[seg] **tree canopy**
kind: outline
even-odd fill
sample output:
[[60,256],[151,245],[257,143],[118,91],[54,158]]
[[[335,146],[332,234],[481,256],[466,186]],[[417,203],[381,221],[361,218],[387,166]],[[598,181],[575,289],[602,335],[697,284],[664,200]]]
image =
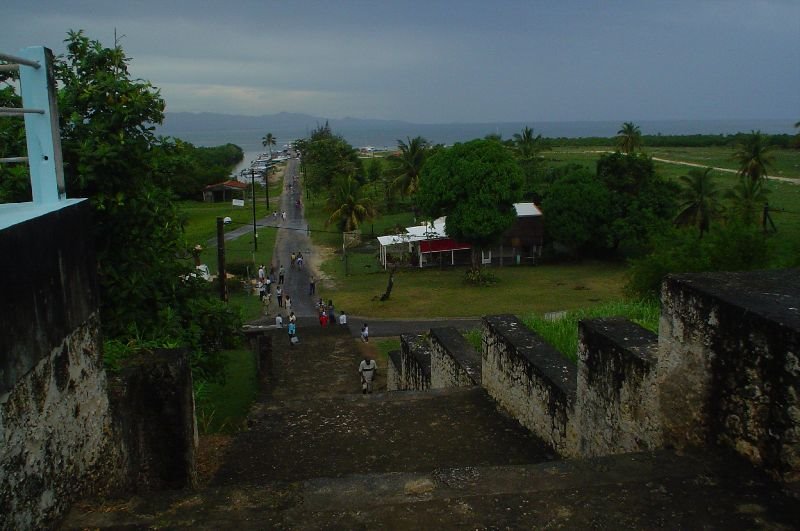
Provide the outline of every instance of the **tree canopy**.
[[449,237],[473,244],[473,267],[478,267],[477,251],[496,242],[500,237],[515,221],[516,213],[513,204],[521,199],[522,179],[521,172],[512,155],[503,145],[494,140],[475,140],[438,151],[428,159],[421,173],[418,197],[419,205],[424,213],[433,217],[447,215],[446,231]]
[[617,133],[616,141],[618,150],[626,154],[632,154],[641,148],[642,142],[642,136],[640,127],[631,122],[625,122]]

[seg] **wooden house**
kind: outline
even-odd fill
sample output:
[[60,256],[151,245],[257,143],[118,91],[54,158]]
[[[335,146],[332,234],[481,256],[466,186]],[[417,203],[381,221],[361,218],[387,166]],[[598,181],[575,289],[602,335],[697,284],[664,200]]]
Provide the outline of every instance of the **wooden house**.
[[223,182],[214,184],[207,186],[203,189],[203,198],[205,202],[225,202],[234,199],[244,199],[246,190],[248,189],[248,185],[234,180],[229,180]]

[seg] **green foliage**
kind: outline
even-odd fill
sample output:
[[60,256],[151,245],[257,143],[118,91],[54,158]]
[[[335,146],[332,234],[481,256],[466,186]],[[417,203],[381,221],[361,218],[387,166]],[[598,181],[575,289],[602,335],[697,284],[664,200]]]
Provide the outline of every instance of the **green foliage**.
[[[0,203],[23,202],[32,200],[29,172],[27,164],[0,164]],[[0,158],[26,156],[27,150],[24,125],[24,121],[20,118],[5,118],[0,120]],[[22,107],[21,99],[16,93],[12,84],[4,87],[0,87],[0,107]]]
[[742,175],[737,184],[726,192],[725,197],[729,205],[728,211],[731,218],[746,225],[751,226],[756,224],[763,210],[764,205],[767,201],[767,196],[769,192],[765,187],[762,179],[751,180],[748,176]]
[[201,200],[204,187],[227,180],[233,167],[243,159],[243,152],[240,147],[232,144],[214,147],[198,147],[178,139],[162,138],[160,143],[153,148],[153,164],[154,172],[165,180],[174,193],[181,198]]
[[465,271],[464,279],[466,283],[474,285],[484,286],[488,286],[495,284],[499,281],[498,277],[486,269],[480,268],[470,268]]
[[755,181],[759,181],[767,175],[768,168],[772,166],[774,159],[770,153],[773,149],[765,135],[762,135],[760,131],[752,131],[750,135],[738,142],[733,157],[738,164],[740,177]]
[[383,172],[383,158],[372,158],[366,166],[366,174],[367,182],[372,183],[378,182]]
[[[59,96],[65,176],[69,196],[88,197],[94,211],[93,235],[97,254],[103,332],[107,338],[128,345],[131,337],[140,342],[173,342],[190,348],[195,377],[199,379],[221,378],[221,349],[237,338],[239,317],[216,300],[207,283],[187,277],[190,267],[178,259],[187,254],[182,235],[182,220],[169,188],[181,163],[167,160],[174,146],[154,138],[152,125],[163,121],[164,102],[157,90],[147,82],[130,78],[127,58],[119,45],[107,49],[79,31],[68,33],[66,55],[56,65],[56,74],[62,85]],[[120,349],[112,346],[112,358]]]
[[[522,176],[519,167],[510,152],[500,142],[489,140],[475,140],[437,152],[429,158],[422,171],[418,195],[419,205],[425,213],[433,217],[447,215],[447,235],[456,240],[469,243],[478,249],[495,243],[500,237],[515,221],[516,213],[513,204],[521,198]],[[473,268],[478,266],[475,252],[473,252]]]
[[712,168],[698,169],[690,169],[689,173],[679,178],[682,187],[679,194],[679,211],[674,223],[679,226],[691,226],[699,228],[700,237],[709,230],[710,222],[721,213],[720,193],[711,175]]
[[677,188],[675,184],[664,180],[655,173],[652,159],[642,154],[624,154],[617,152],[602,155],[597,162],[597,177],[610,191],[609,216],[608,247],[615,251],[622,245],[627,254],[636,254],[646,245],[649,232],[655,227],[671,221],[674,217]]
[[626,154],[632,154],[641,148],[642,142],[642,137],[640,128],[631,122],[625,122],[617,133],[616,141],[616,145],[619,151]]
[[610,216],[609,208],[610,192],[589,170],[581,166],[573,166],[569,173],[558,178],[550,188],[542,203],[542,208],[545,214],[545,226],[549,238],[569,248],[576,253],[605,247]]
[[414,195],[419,187],[419,176],[424,166],[430,143],[420,135],[412,139],[408,138],[408,143],[398,140],[399,153],[391,155],[386,159],[389,165],[386,171],[387,175],[393,178],[392,189],[398,192],[404,197]]
[[345,176],[352,176],[360,181],[364,180],[363,164],[356,150],[340,136],[334,135],[327,123],[311,132],[310,138],[299,144],[302,154],[302,166],[305,176],[305,185],[311,193],[317,193],[330,187],[336,177]]
[[708,271],[737,271],[758,269],[769,266],[769,248],[764,235],[756,228],[735,222],[713,228],[709,233],[707,238],[700,239],[695,232],[674,228],[654,236],[652,243],[653,251],[648,255],[632,260],[626,291],[636,296],[654,296],[659,293],[661,284],[665,276],[670,273],[678,273]]
[[375,217],[377,213],[369,199],[362,196],[361,187],[358,182],[350,176],[344,176],[337,179],[332,187],[331,196],[328,202],[328,207],[331,214],[325,225],[335,224],[340,231],[349,231],[356,230],[362,223]]
[[621,317],[626,318],[657,334],[660,315],[660,307],[655,297],[637,300],[627,301],[612,301],[593,308],[567,311],[564,316],[554,320],[545,319],[544,316],[533,314],[523,318],[523,322],[530,328],[534,330],[546,341],[569,359],[576,360],[578,337],[578,322],[582,320],[607,317]]

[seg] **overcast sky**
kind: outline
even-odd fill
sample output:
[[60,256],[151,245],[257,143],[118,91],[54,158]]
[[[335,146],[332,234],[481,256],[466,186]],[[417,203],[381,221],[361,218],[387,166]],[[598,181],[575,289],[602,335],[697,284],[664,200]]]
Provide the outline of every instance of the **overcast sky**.
[[61,54],[67,29],[84,29],[89,37],[112,46],[115,27],[131,63],[132,75],[148,80],[161,89],[169,110],[257,115],[286,111],[336,118],[345,117],[400,119],[420,123],[518,121],[713,119],[766,118],[800,120],[800,0],[689,0],[415,1],[312,1],[58,0],[5,0],[0,11],[0,52],[13,53],[26,46],[44,45]]

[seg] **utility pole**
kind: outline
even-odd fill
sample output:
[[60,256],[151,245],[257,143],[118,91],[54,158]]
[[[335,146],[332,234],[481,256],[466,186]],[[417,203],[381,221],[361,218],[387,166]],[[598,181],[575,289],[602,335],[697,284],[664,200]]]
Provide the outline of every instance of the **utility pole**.
[[269,178],[271,167],[271,165],[267,165],[265,173],[265,183],[266,201],[267,215],[269,215],[270,206],[269,189]]
[[255,184],[254,178],[255,176],[255,170],[251,168],[251,179],[252,197],[253,225],[253,238],[254,252],[257,252],[257,234],[256,223]]
[[217,217],[217,244],[218,254],[218,278],[220,293],[220,299],[226,303],[228,299],[226,280],[225,249],[224,236],[224,223],[222,217]]

